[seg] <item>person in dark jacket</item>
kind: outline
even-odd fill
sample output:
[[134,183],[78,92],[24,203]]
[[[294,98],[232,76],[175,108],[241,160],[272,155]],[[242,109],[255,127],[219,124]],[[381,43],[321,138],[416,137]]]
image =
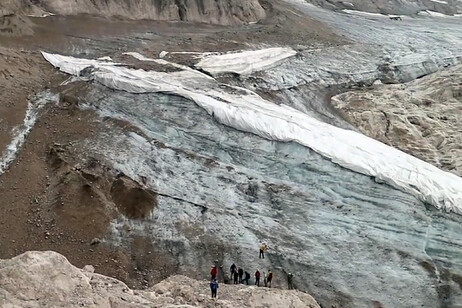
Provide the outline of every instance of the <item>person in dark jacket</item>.
[[245,284],[248,285],[249,285],[249,281],[251,276],[250,273],[249,274],[246,270],[245,272],[244,275],[243,284],[245,280]]
[[291,273],[289,273],[287,278],[288,280],[288,289],[290,290],[294,289],[293,284],[293,274]]
[[216,279],[213,279],[210,284],[210,286],[212,294],[212,298],[216,298],[217,296],[217,291],[219,287],[218,282]]
[[267,285],[270,289],[271,287],[273,276],[273,272],[272,274],[271,270],[268,270],[267,277]]
[[243,283],[243,280],[244,270],[241,268],[240,267],[238,271],[239,283]]
[[233,276],[234,284],[238,284],[238,272],[237,268],[236,268],[233,274]]
[[256,284],[259,288],[261,274],[258,269],[255,273],[255,286]]
[[233,263],[230,268],[230,276],[232,280],[233,278],[233,276],[235,271],[237,267],[234,263]]

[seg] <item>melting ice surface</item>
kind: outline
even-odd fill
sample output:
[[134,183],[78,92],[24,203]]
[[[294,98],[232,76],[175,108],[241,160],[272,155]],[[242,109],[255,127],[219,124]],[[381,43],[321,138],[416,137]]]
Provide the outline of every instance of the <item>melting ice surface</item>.
[[91,78],[110,88],[135,93],[150,93],[159,92],[178,95],[191,100],[203,108],[220,122],[236,129],[253,133],[267,139],[285,142],[293,141],[310,148],[336,163],[344,167],[363,174],[375,177],[379,181],[413,194],[423,201],[431,204],[438,208],[462,214],[462,178],[437,168],[412,156],[356,132],[339,128],[322,122],[289,106],[277,105],[262,98],[254,92],[242,88],[221,84],[197,71],[187,70],[169,73],[131,69],[114,64],[95,60],[89,60],[46,53],[42,53],[46,60],[64,72],[78,76],[85,68],[92,67]]

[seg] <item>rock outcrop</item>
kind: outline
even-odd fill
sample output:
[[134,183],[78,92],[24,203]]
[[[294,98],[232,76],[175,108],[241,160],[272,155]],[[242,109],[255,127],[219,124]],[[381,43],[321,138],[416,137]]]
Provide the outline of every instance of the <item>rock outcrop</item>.
[[42,0],[38,1],[24,0],[7,0],[0,4],[0,8],[4,8],[38,16],[42,16],[46,14],[68,15],[87,14],[107,17],[112,16],[140,20],[140,19],[161,20],[176,20],[228,25],[239,24],[258,21],[264,17],[265,13],[258,0],[182,0],[178,1],[172,0],[146,0],[136,1],[114,0],[76,0]]
[[237,286],[232,286],[221,284],[219,288],[218,299],[214,300],[210,298],[208,282],[195,280],[182,276],[173,276],[156,285],[150,289],[142,291],[135,291],[130,289],[123,283],[115,279],[94,273],[94,267],[86,266],[82,269],[77,268],[70,264],[64,256],[52,251],[44,252],[28,252],[8,260],[0,260],[0,306],[5,308],[22,307],[109,307],[113,308],[120,307],[132,308],[151,307],[167,307],[171,308],[180,307],[214,307],[229,308],[233,307],[272,308],[282,307],[293,308],[316,308],[320,307],[310,295],[297,291],[289,291],[241,285]]
[[348,92],[334,97],[332,101],[335,107],[339,109],[350,123],[359,128],[364,134],[381,141],[457,175],[462,176],[462,81],[461,64],[403,85],[377,85],[370,89]]

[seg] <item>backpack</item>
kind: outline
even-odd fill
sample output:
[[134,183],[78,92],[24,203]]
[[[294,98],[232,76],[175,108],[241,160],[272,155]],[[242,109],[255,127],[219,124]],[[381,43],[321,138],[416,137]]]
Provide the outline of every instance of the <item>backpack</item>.
[[218,288],[218,282],[214,281],[213,280],[210,284],[211,290],[217,290]]

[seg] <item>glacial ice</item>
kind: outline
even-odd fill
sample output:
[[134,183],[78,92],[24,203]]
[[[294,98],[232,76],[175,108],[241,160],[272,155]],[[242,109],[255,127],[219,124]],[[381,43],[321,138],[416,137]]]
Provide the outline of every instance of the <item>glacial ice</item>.
[[377,181],[386,183],[410,193],[440,209],[462,214],[462,178],[439,169],[412,156],[353,131],[343,129],[324,123],[286,105],[277,105],[265,100],[255,93],[246,89],[221,84],[193,70],[186,70],[169,73],[131,69],[100,61],[81,59],[42,52],[45,59],[64,72],[78,76],[83,69],[93,67],[90,77],[108,87],[133,93],[151,93],[158,92],[182,96],[195,102],[221,123],[239,130],[250,132],[268,139],[285,142],[293,141],[310,148],[336,163],[344,167],[360,173],[375,177]]

